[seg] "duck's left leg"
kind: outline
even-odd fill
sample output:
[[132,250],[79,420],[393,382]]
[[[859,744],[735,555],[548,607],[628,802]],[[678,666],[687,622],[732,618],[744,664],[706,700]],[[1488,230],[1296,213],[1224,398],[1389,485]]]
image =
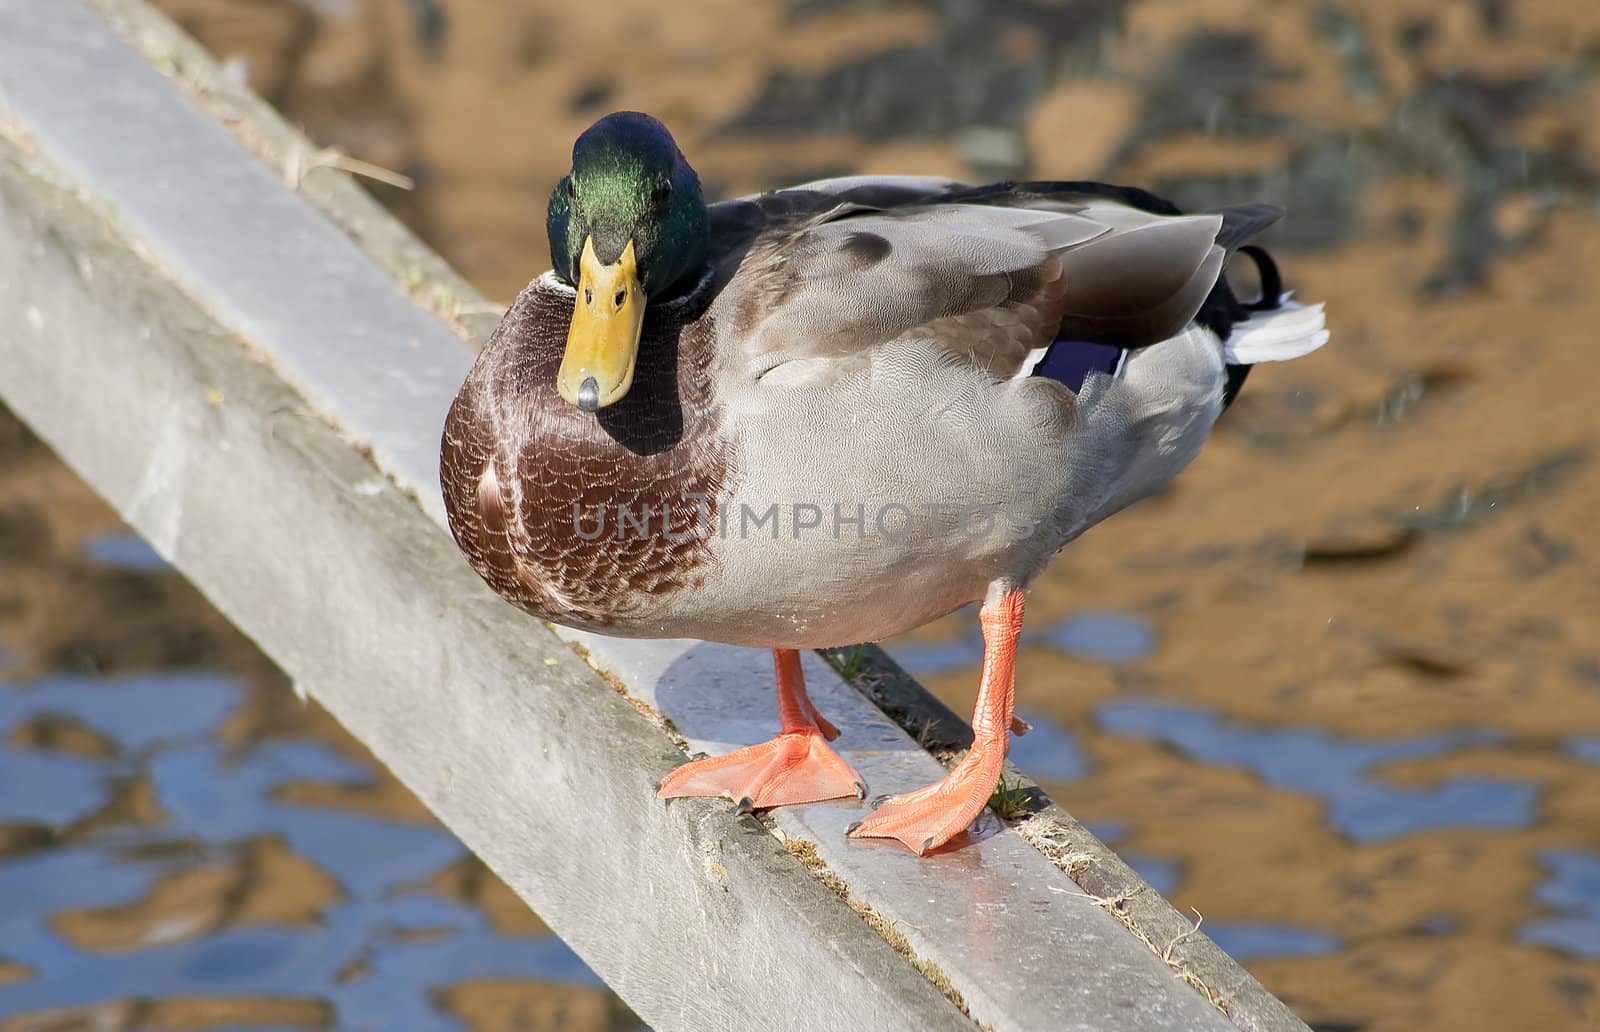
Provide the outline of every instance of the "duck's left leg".
[[773,649],[781,730],[775,739],[726,754],[689,762],[672,771],[661,783],[657,795],[662,798],[695,796],[726,797],[735,801],[741,810],[757,809],[865,795],[865,786],[859,775],[826,744],[840,732],[818,712],[806,693],[799,653],[792,649]]
[[1019,589],[1002,589],[986,601],[979,614],[985,643],[983,672],[973,718],[974,744],[941,782],[888,799],[873,814],[850,828],[849,835],[860,838],[894,838],[920,855],[941,846],[964,830],[980,814],[998,784],[1014,720],[1014,679],[1016,644],[1023,616],[1023,595]]

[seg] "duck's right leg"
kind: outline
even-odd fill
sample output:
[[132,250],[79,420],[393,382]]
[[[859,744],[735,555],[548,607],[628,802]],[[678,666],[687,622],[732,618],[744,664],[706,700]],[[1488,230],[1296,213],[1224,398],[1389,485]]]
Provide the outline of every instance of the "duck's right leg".
[[1014,714],[1014,680],[1016,645],[1024,608],[1022,591],[1001,584],[979,613],[986,646],[982,677],[972,725],[975,737],[973,746],[940,782],[886,800],[874,813],[846,830],[852,838],[893,838],[920,855],[945,844],[965,830],[987,804],[1000,779],[1011,732],[1022,733]]
[[657,795],[662,798],[695,796],[726,797],[735,801],[741,811],[849,797],[865,798],[865,785],[859,775],[826,744],[840,732],[819,714],[806,693],[798,651],[790,649],[774,649],[781,731],[777,738],[723,755],[689,762],[670,773],[661,783]]

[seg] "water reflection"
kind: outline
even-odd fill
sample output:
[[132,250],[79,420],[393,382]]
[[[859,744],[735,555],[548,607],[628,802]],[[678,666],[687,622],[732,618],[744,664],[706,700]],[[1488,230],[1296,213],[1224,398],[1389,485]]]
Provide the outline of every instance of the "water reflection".
[[[111,1007],[130,999],[226,998],[237,1001],[290,996],[306,1001],[338,1027],[457,1031],[468,1026],[440,1005],[474,1008],[472,985],[513,982],[598,987],[600,982],[559,939],[498,931],[481,908],[445,896],[432,881],[465,858],[462,846],[438,826],[286,801],[285,791],[304,784],[369,789],[384,775],[314,739],[269,739],[231,748],[220,741],[223,726],[247,699],[243,684],[221,675],[168,673],[97,678],[58,676],[0,689],[0,768],[0,851],[0,955],[29,973],[0,994],[0,1017]],[[130,781],[148,784],[148,804],[97,822],[90,820]]]
[[1181,878],[1181,865],[1177,861],[1167,858],[1138,853],[1123,853],[1122,858],[1137,874],[1157,892],[1164,896],[1169,896],[1177,892]]
[[1027,734],[1013,739],[1008,757],[1031,777],[1058,782],[1068,781],[1082,776],[1087,770],[1087,762],[1077,744],[1067,731],[1059,726],[1054,717],[1039,711],[1019,708],[1018,716],[1032,727]]
[[1560,915],[1523,925],[1517,936],[1525,942],[1554,946],[1580,957],[1600,958],[1600,853],[1571,850],[1554,850],[1541,853],[1539,860],[1548,869],[1549,879],[1534,891],[1535,902],[1560,911]]
[[[1182,870],[1180,862],[1170,858],[1119,849],[1118,854],[1142,879],[1160,894],[1169,897],[1177,891],[1180,885]],[[1117,847],[1119,841],[1129,833],[1129,826],[1116,822],[1093,822],[1085,825],[1095,836],[1108,845]]]
[[144,539],[132,531],[113,531],[89,537],[84,544],[84,555],[93,562],[105,566],[140,572],[152,572],[170,569],[169,563]]
[[1288,957],[1313,956],[1335,952],[1343,945],[1338,937],[1317,930],[1280,924],[1207,921],[1203,925],[1204,932],[1225,951],[1239,961],[1248,961],[1266,957]]
[[1063,621],[1048,632],[1048,639],[1055,647],[1084,659],[1108,663],[1128,662],[1149,656],[1155,647],[1155,634],[1147,623],[1130,615],[1108,611],[1080,613]]
[[1529,826],[1534,818],[1538,792],[1534,784],[1512,780],[1448,777],[1431,790],[1390,785],[1374,775],[1371,768],[1385,763],[1439,756],[1464,748],[1495,743],[1502,737],[1493,731],[1471,731],[1368,740],[1340,737],[1318,729],[1274,729],[1245,727],[1198,708],[1150,703],[1115,703],[1102,706],[1096,713],[1102,728],[1117,734],[1141,736],[1167,742],[1204,763],[1246,766],[1273,786],[1306,792],[1328,802],[1327,822],[1356,842],[1373,842],[1435,828],[1458,827],[1512,828]]
[[914,677],[921,678],[973,668],[982,663],[983,645],[981,637],[975,634],[959,638],[929,641],[914,640],[895,643],[890,650],[896,661]]
[[[1046,645],[1087,661],[1112,664],[1129,662],[1148,656],[1156,646],[1155,633],[1146,622],[1128,614],[1111,611],[1088,611],[1071,616],[1054,625],[1041,629],[1025,624],[1020,641],[1023,648]],[[970,632],[956,638],[896,641],[892,647],[893,656],[908,672],[918,677],[928,677],[976,667],[982,663],[984,645],[980,634]]]
[[1575,758],[1600,765],[1600,737],[1592,738],[1572,738],[1567,743],[1567,751]]

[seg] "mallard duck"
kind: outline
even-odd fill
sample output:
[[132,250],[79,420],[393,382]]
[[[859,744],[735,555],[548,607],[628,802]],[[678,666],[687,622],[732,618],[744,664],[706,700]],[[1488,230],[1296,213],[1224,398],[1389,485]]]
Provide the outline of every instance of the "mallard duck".
[[[886,639],[978,600],[985,650],[971,749],[940,783],[884,802],[849,834],[896,840],[922,854],[960,835],[992,795],[1013,730],[1013,670],[1025,588],[1058,550],[1104,518],[1163,487],[1192,460],[1251,363],[1299,356],[1327,340],[1320,307],[1281,303],[1272,261],[1245,242],[1280,214],[1257,204],[1190,216],[1146,191],[1089,182],[1029,182],[972,186],[934,177],[849,176],[707,205],[698,178],[666,127],[645,113],[606,115],[576,139],[571,169],[550,195],[547,224],[554,267],[528,284],[488,342],[451,407],[443,433],[441,482],[452,532],[473,567],[504,598],[546,620],[615,636],[696,638],[773,650],[781,732],[769,742],[682,765],[659,785],[660,797],[725,796],[750,809],[866,795],[861,777],[827,745],[839,733],[806,696],[798,650]],[[1261,268],[1263,300],[1241,304],[1222,273],[1228,254],[1242,247]]]

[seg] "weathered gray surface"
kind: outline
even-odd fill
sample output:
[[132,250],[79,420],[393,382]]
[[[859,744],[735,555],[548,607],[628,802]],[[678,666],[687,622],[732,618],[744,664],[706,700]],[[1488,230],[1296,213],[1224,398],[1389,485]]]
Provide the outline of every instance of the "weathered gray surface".
[[[451,330],[407,299],[371,259],[78,4],[0,0],[0,119],[22,129],[40,159],[149,256],[155,272],[119,249],[88,216],[12,169],[6,192],[0,270],[0,392],[245,630],[335,711],[642,1014],[660,1027],[782,1027],[790,1014],[804,1027],[940,1027],[963,1020],[920,976],[750,821],[732,818],[725,803],[656,803],[649,788],[678,758],[664,737],[537,625],[487,595],[442,533],[435,475],[438,425],[472,352]],[[1203,1029],[1228,1023],[1063,874],[1008,829],[957,853],[920,862],[888,845],[844,840],[854,805],[826,804],[781,812],[780,830],[816,842],[819,856],[960,990],[976,1018],[1000,1028]],[[710,750],[771,734],[770,663],[765,653],[680,642],[641,643],[585,638],[593,659]],[[847,729],[842,746],[879,794],[936,778],[939,765],[819,662],[807,667],[819,703]],[[127,0],[98,0],[122,14],[150,18]],[[370,465],[351,445],[371,444]]]

